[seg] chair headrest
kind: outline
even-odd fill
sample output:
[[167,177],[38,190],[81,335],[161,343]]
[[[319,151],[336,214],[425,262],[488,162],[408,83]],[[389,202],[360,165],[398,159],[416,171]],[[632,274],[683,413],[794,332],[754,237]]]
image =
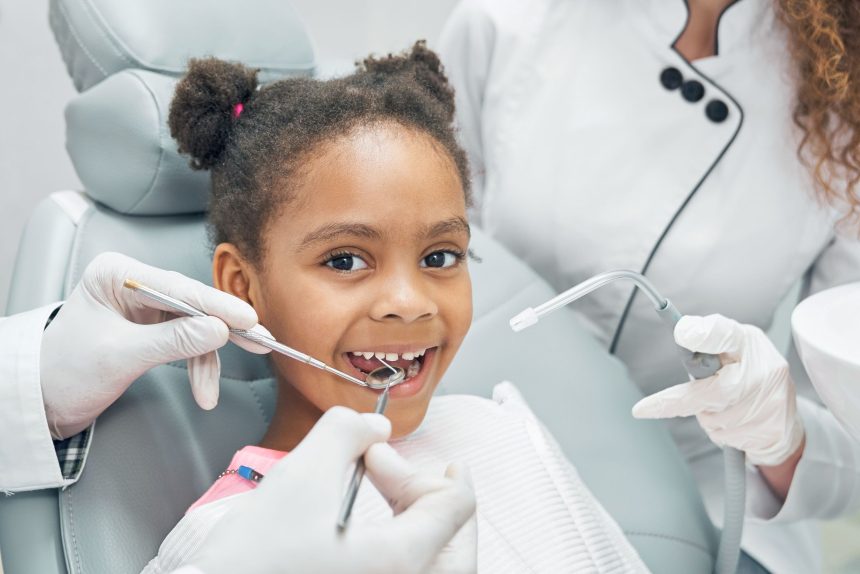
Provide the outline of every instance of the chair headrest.
[[188,157],[180,156],[167,127],[167,117],[177,78],[141,70],[125,70],[112,76],[73,99],[66,107],[66,148],[88,196],[120,213],[135,215],[164,215],[205,212],[211,183],[209,172],[191,170]]
[[260,79],[264,82],[282,76],[313,73],[314,64],[313,46],[305,27],[295,10],[284,0],[148,0],[141,2],[106,0],[51,0],[49,12],[50,23],[70,75],[77,89],[84,91],[119,71],[131,68],[142,69],[177,76],[183,72],[190,57],[210,56],[241,62],[261,70]]

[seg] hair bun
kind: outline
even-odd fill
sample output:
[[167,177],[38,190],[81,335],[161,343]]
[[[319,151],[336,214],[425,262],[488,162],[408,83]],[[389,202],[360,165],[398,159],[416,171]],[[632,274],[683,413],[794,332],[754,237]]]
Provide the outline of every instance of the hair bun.
[[412,74],[421,87],[444,107],[450,122],[454,119],[455,107],[454,92],[449,83],[438,55],[426,46],[426,41],[420,39],[412,46],[411,50],[400,55],[389,55],[383,58],[378,58],[369,57],[362,62],[360,67],[372,74],[387,75],[394,75],[406,73]]
[[212,58],[190,60],[187,73],[178,83],[170,108],[168,122],[171,135],[178,143],[179,152],[190,155],[192,169],[208,169],[217,164],[225,148],[236,120],[234,109],[237,104],[246,105],[257,87],[257,71],[242,65]]

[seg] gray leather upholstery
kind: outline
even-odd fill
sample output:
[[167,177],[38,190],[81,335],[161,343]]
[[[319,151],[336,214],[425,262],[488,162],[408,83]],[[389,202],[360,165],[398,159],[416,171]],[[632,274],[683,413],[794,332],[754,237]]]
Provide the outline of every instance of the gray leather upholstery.
[[76,170],[90,197],[121,213],[143,215],[198,213],[205,211],[209,188],[209,172],[188,169],[188,158],[179,156],[175,142],[166,128],[169,107],[175,88],[176,78],[142,70],[125,70],[114,75],[73,99],[66,108],[67,149]]
[[[717,540],[688,471],[666,431],[657,423],[632,420],[628,412],[639,396],[621,364],[597,344],[571,312],[561,312],[528,331],[516,335],[506,326],[509,316],[552,295],[546,283],[504,249],[476,229],[472,246],[484,262],[472,264],[476,321],[439,392],[489,394],[492,386],[505,379],[515,383],[576,465],[592,491],[614,517],[652,570],[659,573],[710,573]],[[222,352],[223,385],[220,404],[212,413],[196,409],[188,389],[184,364],[165,365],[149,372],[98,420],[87,465],[80,482],[63,491],[45,491],[0,498],[0,543],[6,574],[135,573],[152,557],[164,536],[227,463],[234,450],[260,438],[273,412],[274,389],[265,360],[230,346]],[[188,192],[202,196],[201,184],[176,155],[165,135],[163,110],[172,80],[147,71],[110,69],[114,75],[82,95],[68,107],[68,148],[87,190],[85,196],[62,192],[39,204],[22,238],[7,313],[22,311],[63,297],[74,287],[87,263],[102,251],[113,250],[209,283],[210,263],[201,214],[186,213]],[[155,15],[165,19],[166,2],[158,0],[123,17],[154,27]],[[69,2],[53,2],[51,11],[99,7],[110,2]],[[281,0],[242,2],[241,6],[259,5],[277,15]],[[267,42],[251,42],[241,48],[251,57],[268,54],[250,49],[252,45],[268,47]],[[82,72],[72,65],[84,84],[92,84],[93,71]],[[224,29],[212,26],[211,41],[218,42]],[[187,2],[189,6],[213,6],[222,2]],[[148,187],[147,174],[156,182]]]
[[288,2],[268,0],[210,0],[204,1],[148,0],[141,2],[110,0],[50,0],[49,18],[52,29],[72,80],[79,91],[84,91],[113,74],[125,69],[142,69],[170,75],[180,75],[185,68],[188,58],[210,55],[229,60],[241,61],[260,70],[263,82],[288,75],[313,73],[314,55],[312,42],[300,18]]

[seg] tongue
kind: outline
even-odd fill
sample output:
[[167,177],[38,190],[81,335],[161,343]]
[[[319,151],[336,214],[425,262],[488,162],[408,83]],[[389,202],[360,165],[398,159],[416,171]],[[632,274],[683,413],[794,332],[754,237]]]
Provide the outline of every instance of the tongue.
[[[348,356],[349,361],[358,369],[367,373],[384,366],[379,359],[374,358],[366,359],[362,356],[355,356],[350,353]],[[396,361],[385,361],[390,365],[407,370],[413,361],[401,358]]]

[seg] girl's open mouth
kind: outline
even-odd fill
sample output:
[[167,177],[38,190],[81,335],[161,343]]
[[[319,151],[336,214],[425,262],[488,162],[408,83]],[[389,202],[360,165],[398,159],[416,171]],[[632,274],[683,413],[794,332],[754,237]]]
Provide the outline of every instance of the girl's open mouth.
[[385,365],[379,359],[383,360],[391,366],[402,368],[406,374],[406,380],[413,378],[419,374],[423,365],[424,357],[426,353],[426,349],[416,349],[416,351],[400,353],[391,353],[368,351],[354,351],[345,354],[348,360],[364,377],[360,378],[366,379],[367,374]]
[[405,380],[392,388],[392,397],[412,395],[423,387],[423,381],[426,377],[421,376],[425,370],[425,366],[431,362],[438,347],[418,348],[411,351],[396,353],[376,351],[355,351],[344,353],[346,360],[357,372],[356,376],[365,381],[369,373],[383,366],[381,359],[392,366],[402,368],[406,375]]

